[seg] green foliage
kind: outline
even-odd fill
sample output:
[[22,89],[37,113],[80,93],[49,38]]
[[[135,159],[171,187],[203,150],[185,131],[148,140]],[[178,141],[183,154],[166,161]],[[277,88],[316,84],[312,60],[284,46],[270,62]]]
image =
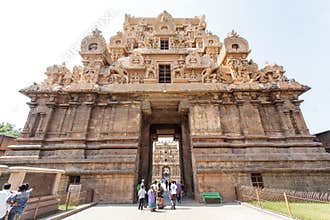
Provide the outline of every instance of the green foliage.
[[[59,206],[59,210],[64,211],[66,210],[66,205],[64,204],[60,204]],[[68,210],[74,209],[78,207],[75,205],[70,205],[68,208]]]
[[18,137],[21,133],[21,129],[17,129],[15,126],[15,125],[5,122],[1,122],[0,125],[0,134],[3,134],[11,136]]

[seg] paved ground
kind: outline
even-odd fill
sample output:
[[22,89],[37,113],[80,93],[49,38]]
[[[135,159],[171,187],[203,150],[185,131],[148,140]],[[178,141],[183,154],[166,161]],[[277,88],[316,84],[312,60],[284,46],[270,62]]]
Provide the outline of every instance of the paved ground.
[[169,220],[173,219],[184,220],[281,220],[286,219],[262,212],[246,206],[237,204],[215,205],[207,205],[207,206],[196,203],[187,203],[179,206],[178,205],[176,210],[171,210],[167,207],[163,210],[158,210],[155,212],[151,212],[148,210],[139,211],[135,205],[98,205],[64,219],[69,220],[91,220],[95,219],[100,220],[107,220],[111,219],[118,220]]

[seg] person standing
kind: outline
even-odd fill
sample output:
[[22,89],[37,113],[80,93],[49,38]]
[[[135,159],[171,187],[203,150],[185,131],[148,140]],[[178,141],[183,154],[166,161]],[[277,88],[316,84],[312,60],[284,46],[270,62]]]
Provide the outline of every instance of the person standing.
[[157,203],[158,209],[164,209],[165,205],[164,207],[164,190],[160,182],[158,183],[157,196]]
[[148,205],[150,209],[151,212],[155,211],[156,207],[156,191],[154,186],[152,185],[148,191]]
[[23,213],[28,201],[30,194],[32,191],[32,189],[28,190],[27,191],[27,186],[26,184],[22,184],[19,188],[17,193],[12,195],[9,199],[9,203],[12,204],[12,207],[10,211],[8,216],[8,220],[17,220],[22,214]]
[[182,187],[181,183],[177,182],[179,183],[176,183],[177,189],[177,200],[179,204],[181,204],[182,196]]
[[171,202],[171,209],[175,209],[173,210],[177,209],[175,208],[177,196],[177,186],[175,181],[174,181],[170,184],[170,188]]
[[141,188],[138,193],[139,204],[138,208],[139,210],[143,210],[143,208],[145,200],[146,192],[144,184],[143,186],[142,184]]
[[10,204],[9,206],[8,200],[11,196],[13,193],[10,191],[11,185],[10,183],[6,183],[3,185],[3,189],[4,190],[0,191],[0,220],[4,220],[6,215],[7,215],[10,209]]
[[140,188],[141,190],[141,187],[145,185],[144,183],[144,180],[143,178],[139,184],[138,183],[136,190],[137,188],[137,192],[139,192]]

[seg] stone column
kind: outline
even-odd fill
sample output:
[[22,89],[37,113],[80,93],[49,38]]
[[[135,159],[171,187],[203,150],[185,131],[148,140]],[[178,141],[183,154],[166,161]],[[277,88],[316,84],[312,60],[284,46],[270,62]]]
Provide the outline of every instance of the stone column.
[[85,103],[87,109],[86,112],[86,118],[84,118],[85,122],[84,120],[84,125],[82,129],[83,134],[82,132],[81,138],[87,139],[85,138],[87,138],[89,123],[90,123],[91,115],[92,110],[95,103],[96,102],[84,102],[84,105]]
[[294,118],[296,122],[297,126],[299,130],[302,135],[308,135],[310,134],[306,124],[300,108],[300,103],[303,101],[298,101],[294,103],[295,105],[294,114]]
[[183,173],[182,175],[187,192],[187,196],[191,196],[193,192],[193,178],[192,174],[193,174],[192,170],[194,169],[192,166],[192,148],[190,140],[189,132],[188,116],[184,114],[183,119],[181,125],[181,140],[182,138],[181,145],[181,150],[182,158],[179,159],[182,163],[182,169]]
[[51,193],[53,195],[57,195],[57,192],[59,187],[61,176],[63,174],[59,173],[54,174],[56,175],[55,178]]
[[18,187],[24,182],[25,174],[26,176],[26,171],[23,170],[19,172],[12,172],[10,175],[9,180],[8,178],[8,183],[12,184],[11,185],[11,189],[14,190],[18,190]]
[[46,139],[48,130],[49,130],[50,124],[52,120],[54,112],[55,107],[55,103],[53,102],[45,104],[48,106],[48,112],[46,113],[46,117],[44,122],[43,131],[41,135],[42,135],[43,140],[45,140]]
[[264,135],[265,133],[264,125],[263,124],[261,114],[261,109],[259,108],[263,108],[262,107],[259,100],[252,100],[251,103],[252,108],[253,106],[253,110],[255,114],[256,129],[256,134],[260,135]]
[[278,114],[279,114],[280,122],[282,131],[285,136],[290,136],[294,135],[294,132],[290,117],[290,113],[289,110],[285,109],[284,106],[284,101],[280,100],[279,100],[275,102],[276,109]]

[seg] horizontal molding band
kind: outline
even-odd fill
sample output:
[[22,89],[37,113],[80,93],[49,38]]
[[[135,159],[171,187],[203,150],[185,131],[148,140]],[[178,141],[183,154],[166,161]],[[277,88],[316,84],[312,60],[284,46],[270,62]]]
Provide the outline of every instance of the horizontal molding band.
[[283,147],[281,148],[290,147],[321,147],[323,143],[315,142],[292,142],[280,143],[260,142],[250,142],[240,143],[220,142],[192,142],[193,148],[212,148],[227,147],[231,148],[236,147],[241,147],[239,148],[246,147]]
[[196,171],[197,174],[207,174],[214,173],[218,174],[233,173],[241,173],[260,172],[258,173],[266,172],[281,173],[300,172],[325,172],[330,173],[330,167],[314,168],[305,168],[302,167],[298,168],[225,168],[221,169],[211,168],[197,168]]
[[317,153],[313,154],[313,153],[308,154],[292,153],[283,153],[255,154],[217,154],[211,153],[213,154],[194,154],[195,160],[197,162],[253,162],[272,162],[279,163],[277,162],[298,161],[329,161],[330,164],[330,153]]
[[131,164],[135,164],[136,162],[136,155],[130,155],[126,156],[118,155],[110,155],[106,158],[96,158],[98,157],[89,158],[83,159],[85,158],[41,158],[41,159],[37,157],[15,156],[10,156],[0,157],[0,163],[3,164],[10,165],[14,164],[15,166],[19,165],[46,164],[52,165],[53,164],[90,164],[88,163],[97,164],[109,164],[114,163]]

